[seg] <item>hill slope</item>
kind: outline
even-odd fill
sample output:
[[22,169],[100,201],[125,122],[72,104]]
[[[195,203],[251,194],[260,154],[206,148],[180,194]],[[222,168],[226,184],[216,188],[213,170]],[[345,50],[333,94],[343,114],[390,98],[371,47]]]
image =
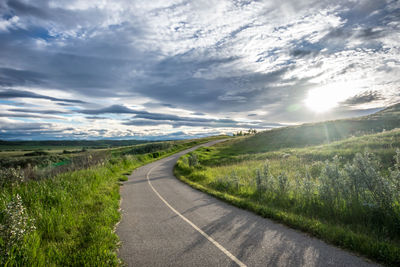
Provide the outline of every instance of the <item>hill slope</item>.
[[312,145],[316,145],[344,139],[349,137],[382,132],[382,131],[400,128],[400,103],[370,115],[357,118],[329,121],[316,123],[312,123],[289,127],[279,128],[262,132],[250,137],[238,139],[234,141],[235,145],[231,149],[237,153],[253,153],[270,151],[282,148],[292,147],[302,147]]

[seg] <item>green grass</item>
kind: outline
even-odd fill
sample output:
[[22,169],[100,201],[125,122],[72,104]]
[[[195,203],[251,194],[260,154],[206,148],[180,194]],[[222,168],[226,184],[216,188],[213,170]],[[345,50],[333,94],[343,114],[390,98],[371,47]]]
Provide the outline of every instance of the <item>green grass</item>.
[[[114,231],[116,223],[120,220],[119,205],[119,186],[135,168],[193,146],[224,137],[220,136],[179,142],[179,145],[161,151],[155,156],[154,152],[140,155],[128,155],[117,154],[103,164],[97,165],[86,169],[63,173],[53,177],[37,181],[33,180],[15,183],[6,183],[0,190],[0,222],[4,227],[0,227],[0,265],[13,266],[117,266],[121,264],[115,252],[118,246],[118,238]],[[15,226],[20,230],[26,231],[24,235],[18,238],[13,237],[8,230]],[[24,222],[30,222],[36,228],[32,230],[27,226],[15,225],[17,221]],[[17,196],[21,197],[22,207],[18,208]]]
[[117,163],[85,170],[62,174],[56,177],[36,182],[32,181],[15,186],[11,186],[2,189],[1,196],[2,210],[4,210],[4,204],[10,201],[13,195],[20,194],[30,218],[34,220],[36,230],[27,236],[22,249],[17,247],[15,252],[16,258],[9,257],[1,261],[11,266],[23,265],[30,266],[61,266],[106,265],[115,266],[118,262],[115,252],[118,240],[112,229],[119,220],[120,216],[118,212],[119,202],[119,187],[117,182],[122,172],[128,168],[133,167],[132,163]]
[[[361,254],[388,265],[400,265],[400,176],[394,157],[400,145],[400,129],[393,129],[400,126],[398,105],[373,115],[347,121],[345,123],[358,121],[354,128],[358,129],[358,134],[350,134],[349,127],[341,132],[347,132],[336,141],[325,141],[326,133],[320,131],[323,123],[277,129],[260,133],[253,136],[236,138],[212,147],[200,148],[190,155],[184,156],[179,160],[175,168],[175,174],[183,181],[194,187],[235,205],[310,233],[331,243]],[[328,122],[332,125],[345,125],[343,120]],[[389,126],[394,130],[382,131],[382,125]],[[198,165],[192,158],[198,159]]]

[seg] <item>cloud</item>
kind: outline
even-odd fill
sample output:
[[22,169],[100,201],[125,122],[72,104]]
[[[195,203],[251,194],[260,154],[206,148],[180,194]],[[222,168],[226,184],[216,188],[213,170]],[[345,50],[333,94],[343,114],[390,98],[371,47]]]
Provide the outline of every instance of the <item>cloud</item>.
[[17,0],[11,0],[7,1],[8,6],[15,12],[22,15],[35,16],[39,17],[43,19],[49,18],[49,15],[44,12],[43,9],[38,8],[32,5],[27,4]]
[[[266,128],[258,122],[246,123],[230,119],[217,119],[202,117],[194,117],[180,116],[171,114],[159,113],[153,113],[140,110],[136,110],[120,105],[114,105],[104,108],[85,110],[78,110],[79,113],[95,115],[106,114],[134,114],[133,119],[123,123],[123,125],[148,126],[161,125],[170,125],[174,127],[190,126],[193,127],[213,127],[248,128]],[[105,118],[94,116],[86,117],[89,119],[105,119]],[[275,124],[271,126],[281,126],[280,124]],[[268,129],[271,125],[271,124],[267,127]]]
[[[75,128],[75,135],[64,133],[65,137],[89,138],[97,133],[89,129],[109,129],[101,133],[107,138],[150,136],[156,138],[166,131],[183,131],[187,135],[203,134],[241,127],[263,127],[345,117],[370,112],[400,100],[398,92],[400,68],[400,22],[398,1],[347,1],[285,0],[280,2],[268,1],[235,1],[221,0],[199,1],[184,0],[158,1],[87,1],[83,0],[37,1],[0,1],[0,99],[19,98],[25,108],[9,110],[11,103],[0,102],[0,113],[16,119],[8,123],[50,123],[42,132],[41,138],[53,129]],[[333,90],[342,94],[336,108],[323,115],[314,113],[305,107],[304,102],[311,90]],[[56,123],[47,115],[67,118]],[[56,132],[54,138],[64,134]]]
[[42,110],[24,109],[9,109],[9,111],[18,112],[27,113],[31,113],[48,114],[67,114],[71,112],[67,112],[58,110]]
[[38,118],[55,119],[60,119],[60,117],[51,116],[47,116],[34,114],[30,114],[12,113],[0,113],[0,117],[13,118],[11,117],[20,118]]
[[105,108],[95,109],[80,110],[79,112],[85,114],[93,114],[91,115],[105,114],[109,113],[110,114],[136,114],[141,113],[141,111],[137,111],[121,105],[113,105]]
[[344,101],[343,104],[351,105],[355,105],[364,104],[372,102],[379,100],[382,100],[383,98],[379,92],[375,91],[368,91],[361,93],[351,97]]
[[290,54],[295,57],[303,57],[311,55],[315,56],[319,51],[305,50],[299,49],[295,49],[291,51]]
[[137,126],[144,126],[167,125],[174,127],[172,128],[189,127],[195,127],[218,128],[220,129],[225,128],[232,128],[247,129],[251,128],[260,129],[268,129],[272,128],[285,126],[284,124],[276,123],[269,123],[251,122],[253,123],[245,122],[241,122],[229,120],[215,120],[211,119],[207,120],[185,119],[180,118],[179,120],[153,120],[133,119],[123,123],[124,125]]
[[33,92],[17,90],[13,89],[8,89],[0,91],[0,98],[28,98],[45,99],[53,101],[59,101],[71,103],[85,103],[84,101],[71,99],[62,99],[43,95],[34,93]]
[[40,84],[45,77],[45,76],[39,73],[33,71],[19,70],[8,68],[0,68],[0,85],[3,86],[12,86],[27,85],[31,85]]

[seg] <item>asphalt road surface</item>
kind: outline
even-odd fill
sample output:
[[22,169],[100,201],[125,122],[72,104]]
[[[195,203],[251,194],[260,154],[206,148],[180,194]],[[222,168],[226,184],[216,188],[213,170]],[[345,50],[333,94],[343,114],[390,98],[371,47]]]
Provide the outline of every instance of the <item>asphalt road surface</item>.
[[[179,181],[173,174],[173,168],[178,158],[182,155],[197,148],[197,147],[181,152],[139,168],[135,170],[121,188],[122,201],[121,205],[122,219],[116,230],[121,240],[119,255],[127,266],[374,266],[375,264],[319,240],[308,235],[230,205],[198,191]],[[205,144],[210,146],[216,141]]]

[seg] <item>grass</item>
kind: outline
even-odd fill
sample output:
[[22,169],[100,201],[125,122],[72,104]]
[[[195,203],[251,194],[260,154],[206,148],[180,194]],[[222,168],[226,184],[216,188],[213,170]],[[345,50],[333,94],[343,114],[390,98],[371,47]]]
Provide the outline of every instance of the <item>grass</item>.
[[4,183],[0,191],[0,265],[11,266],[117,266],[121,264],[116,254],[118,243],[118,238],[114,231],[116,223],[120,220],[119,205],[119,186],[135,168],[190,147],[223,137],[213,137],[180,142],[175,146],[168,146],[166,150],[136,155],[117,153],[112,157],[85,169],[64,172],[52,177],[38,180],[26,179],[22,177],[22,173],[12,169],[2,173],[16,176],[7,183]]
[[[286,224],[294,228],[305,231],[334,244],[361,254],[388,265],[400,265],[400,163],[395,159],[396,149],[400,148],[400,129],[382,131],[382,123],[393,128],[400,127],[400,120],[392,116],[398,109],[393,107],[377,114],[348,121],[358,121],[357,130],[362,126],[365,131],[356,135],[346,134],[334,141],[323,140],[327,132],[321,132],[321,124],[314,124],[314,129],[309,125],[284,128],[260,133],[254,136],[236,138],[212,147],[203,147],[188,155],[181,157],[175,168],[175,174],[183,181],[196,188],[237,206]],[[344,120],[329,122],[333,125],[341,125]],[[304,137],[312,131],[316,134],[310,136],[311,141]],[[320,131],[319,138],[316,133]]]
[[11,201],[16,194],[20,195],[30,217],[34,222],[36,229],[26,235],[21,249],[20,244],[13,248],[14,256],[3,258],[1,263],[11,266],[23,265],[32,266],[66,266],[91,265],[105,265],[115,266],[118,262],[115,252],[118,239],[112,231],[113,227],[119,220],[118,208],[119,204],[119,188],[117,181],[123,171],[132,166],[132,163],[119,163],[63,174],[53,178],[40,181],[32,181],[15,186],[10,186],[2,190],[1,201],[3,205]]

